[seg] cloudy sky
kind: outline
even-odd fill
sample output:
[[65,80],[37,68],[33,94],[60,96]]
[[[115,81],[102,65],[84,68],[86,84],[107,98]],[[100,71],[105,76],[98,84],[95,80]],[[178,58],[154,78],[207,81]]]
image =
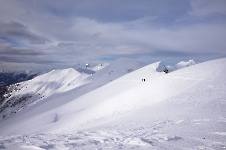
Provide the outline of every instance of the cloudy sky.
[[226,0],[0,0],[0,70],[17,70],[37,68],[62,68],[69,67],[77,63],[87,63],[96,64],[104,62],[111,62],[118,58],[130,58],[149,63],[158,61],[162,61],[166,64],[175,64],[179,61],[193,59],[198,62],[219,58],[226,57]]

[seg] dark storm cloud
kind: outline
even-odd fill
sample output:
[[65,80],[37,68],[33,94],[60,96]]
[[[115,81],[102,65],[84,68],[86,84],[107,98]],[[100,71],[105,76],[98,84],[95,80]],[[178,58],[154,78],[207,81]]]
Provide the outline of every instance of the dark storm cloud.
[[30,55],[35,56],[46,55],[45,53],[37,51],[31,50],[33,49],[23,48],[15,48],[11,47],[7,49],[2,48],[4,49],[0,48],[0,54],[3,55],[19,55],[23,56],[25,55],[30,56],[28,55],[32,56]]
[[0,54],[3,55],[13,55],[26,56],[24,55],[31,56],[41,56],[48,55],[44,52],[40,51],[24,47],[13,47],[11,44],[6,42],[6,41],[0,39]]
[[61,63],[63,62],[52,60],[48,59],[50,58],[45,58],[29,57],[20,57],[4,56],[0,56],[0,61],[5,62],[21,63],[30,63],[45,64],[52,64],[57,63]]
[[21,23],[15,21],[9,20],[6,21],[0,20],[0,36],[5,37],[12,37],[17,38],[22,40],[26,40],[30,42],[32,44],[44,44],[49,41],[48,39],[41,36],[39,36],[31,32],[26,26]]

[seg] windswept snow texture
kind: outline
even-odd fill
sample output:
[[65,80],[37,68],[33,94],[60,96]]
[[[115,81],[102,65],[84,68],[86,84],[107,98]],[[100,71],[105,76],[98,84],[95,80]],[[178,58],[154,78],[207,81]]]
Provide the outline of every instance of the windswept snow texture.
[[[125,75],[125,71],[132,69],[124,67],[120,78],[114,78],[115,69],[121,66],[121,60],[116,61],[114,65],[110,65],[99,72],[99,77],[103,77],[116,80],[109,82],[94,75],[85,79],[89,84],[82,86],[83,90],[95,87],[98,81],[106,84],[83,94],[78,95],[79,90],[76,91],[59,94],[39,103],[21,111],[12,117],[0,122],[0,149],[7,149],[87,149],[222,149],[226,148],[226,58],[202,63],[188,67],[166,74],[156,69],[161,67],[162,63],[158,62],[143,67]],[[67,103],[60,102],[66,99]],[[61,105],[56,105],[56,103],[61,103]],[[145,82],[141,80],[146,78]],[[112,74],[113,78],[110,78]]]

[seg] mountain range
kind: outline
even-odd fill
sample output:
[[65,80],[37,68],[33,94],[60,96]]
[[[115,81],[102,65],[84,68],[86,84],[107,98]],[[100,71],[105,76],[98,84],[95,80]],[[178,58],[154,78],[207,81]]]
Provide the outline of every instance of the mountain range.
[[[84,68],[78,71],[76,67],[60,70],[54,70],[36,77],[31,80],[17,83],[7,87],[7,93],[4,93],[4,98],[1,102],[0,140],[1,144],[1,148],[8,149],[220,149],[225,148],[226,115],[226,83],[225,76],[226,58],[196,64],[193,60],[186,62],[181,62],[172,67],[166,66],[160,61],[148,65],[141,62],[129,59],[119,59],[98,71],[92,72],[88,71]],[[169,73],[164,72],[165,68],[170,69]]]

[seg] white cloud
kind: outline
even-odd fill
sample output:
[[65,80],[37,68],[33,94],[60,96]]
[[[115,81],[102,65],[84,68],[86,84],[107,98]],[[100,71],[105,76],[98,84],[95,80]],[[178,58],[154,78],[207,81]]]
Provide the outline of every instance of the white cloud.
[[[15,32],[7,32],[10,30],[1,30],[0,35],[5,35],[14,38],[22,44],[22,48],[32,53],[32,50],[38,50],[45,55],[46,62],[50,61],[63,61],[67,64],[75,62],[87,62],[87,60],[95,62],[103,58],[132,57],[143,58],[147,56],[151,56],[157,58],[161,55],[163,59],[168,59],[168,57],[188,57],[189,54],[196,55],[200,57],[204,54],[209,55],[225,53],[226,43],[225,45],[226,33],[225,20],[221,18],[219,22],[214,22],[205,18],[216,15],[226,15],[225,2],[221,0],[215,1],[205,0],[179,1],[167,2],[171,6],[166,5],[164,1],[156,1],[153,3],[147,0],[144,4],[151,5],[152,9],[145,5],[137,2],[137,4],[131,4],[124,1],[123,3],[128,5],[119,7],[115,10],[113,6],[108,5],[107,1],[103,4],[94,6],[87,2],[81,3],[81,5],[75,5],[76,10],[71,6],[78,3],[70,0],[70,6],[66,3],[61,7],[62,2],[54,3],[49,2],[29,1],[0,1],[0,20],[11,20],[13,23],[9,29]],[[12,43],[8,45],[10,52],[8,54],[16,52],[19,54],[23,54],[23,49],[17,48]],[[113,4],[119,4],[119,1],[114,1]],[[114,12],[104,12],[109,9]],[[48,38],[51,42],[45,42]],[[187,19],[180,19],[187,16]],[[107,8],[102,8],[105,4]],[[139,6],[139,11],[135,7]],[[17,28],[11,28],[16,25]],[[191,2],[189,6],[188,2]]]
[[189,13],[190,13],[190,15],[198,17],[207,17],[214,14],[219,14],[217,15],[221,14],[226,15],[226,1],[224,0],[190,0],[190,4],[192,9]]

